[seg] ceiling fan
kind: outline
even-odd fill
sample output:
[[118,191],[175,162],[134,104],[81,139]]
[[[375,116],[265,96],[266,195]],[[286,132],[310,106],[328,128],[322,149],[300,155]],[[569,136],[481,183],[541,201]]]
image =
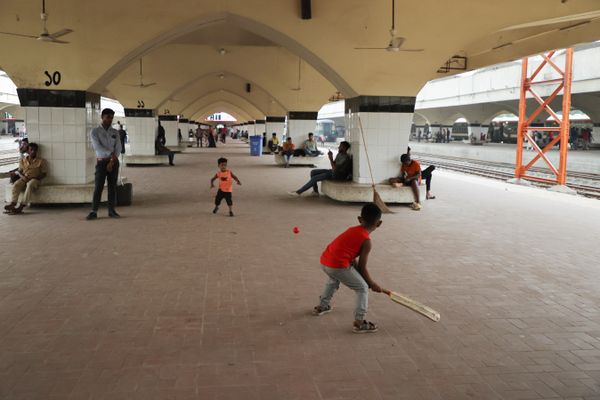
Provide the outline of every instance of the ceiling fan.
[[57,39],[74,31],[70,29],[63,29],[59,31],[49,34],[46,25],[48,17],[48,14],[46,13],[45,0],[42,0],[42,8],[41,19],[43,23],[43,29],[42,33],[36,36],[16,33],[6,32],[0,32],[0,34],[15,36],[19,37],[35,39],[40,41],[47,42],[63,44],[70,43],[68,42]]
[[380,48],[355,48],[355,50],[385,50],[391,52],[397,52],[401,51],[406,52],[421,52],[425,49],[414,49],[402,48],[402,46],[406,40],[404,37],[396,36],[395,23],[395,0],[392,0],[392,22],[390,32],[391,37],[390,41],[386,47]]
[[156,85],[158,83],[154,82],[145,84],[143,81],[143,62],[141,58],[140,57],[139,64],[139,69],[140,83],[136,84],[125,84],[126,86],[142,88],[142,89]]

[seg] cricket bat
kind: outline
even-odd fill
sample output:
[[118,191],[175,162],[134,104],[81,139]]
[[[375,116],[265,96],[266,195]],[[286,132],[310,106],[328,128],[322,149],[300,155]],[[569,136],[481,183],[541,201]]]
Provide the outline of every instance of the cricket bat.
[[427,317],[428,318],[436,322],[440,321],[440,314],[436,311],[429,307],[420,303],[417,301],[410,298],[399,293],[383,289],[382,292],[388,295],[391,300],[408,308]]

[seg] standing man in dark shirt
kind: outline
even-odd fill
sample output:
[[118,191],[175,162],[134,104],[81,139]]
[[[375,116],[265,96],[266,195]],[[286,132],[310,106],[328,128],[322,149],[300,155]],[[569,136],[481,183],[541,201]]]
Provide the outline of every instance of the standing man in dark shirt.
[[158,125],[158,131],[157,136],[155,142],[155,153],[158,155],[167,155],[169,159],[169,165],[174,166],[174,155],[175,153],[165,146],[166,142],[165,130],[159,120]]
[[90,138],[96,154],[97,161],[95,175],[95,188],[92,203],[92,210],[87,216],[86,220],[93,220],[97,218],[97,213],[105,181],[107,182],[108,190],[108,216],[112,218],[117,218],[121,216],[115,211],[116,195],[116,186],[118,174],[119,164],[118,158],[121,152],[121,143],[119,132],[112,127],[114,112],[112,109],[107,108],[102,111],[101,116],[102,120],[100,125],[92,130],[90,134]]
[[289,192],[289,195],[298,196],[312,187],[313,189],[313,193],[317,195],[319,194],[317,182],[329,179],[343,181],[347,180],[351,177],[352,165],[352,158],[347,153],[350,148],[350,142],[344,141],[339,144],[338,153],[334,161],[332,151],[328,151],[328,156],[332,169],[315,169],[311,171],[311,179],[301,188],[294,192]]
[[127,133],[124,129],[122,124],[119,122],[118,121],[119,129],[118,131],[121,143],[121,154],[125,154],[125,145]]

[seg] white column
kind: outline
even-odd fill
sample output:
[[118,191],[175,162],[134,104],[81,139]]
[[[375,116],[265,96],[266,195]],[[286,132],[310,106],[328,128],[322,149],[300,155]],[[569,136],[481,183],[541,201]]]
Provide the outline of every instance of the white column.
[[254,121],[248,121],[248,126],[247,128],[249,137],[250,136],[255,136],[256,134]]
[[137,156],[151,156],[155,155],[155,143],[157,128],[157,121],[153,114],[152,110],[126,109],[126,129],[128,137],[128,145],[126,155]]
[[267,138],[270,139],[275,132],[280,141],[281,141],[284,134],[285,124],[285,116],[267,116],[266,119],[265,129],[267,133]]
[[318,112],[294,111],[289,111],[287,118],[287,127],[286,138],[291,137],[293,143],[297,146],[308,138],[308,132],[313,132],[314,133],[316,129],[316,123]]
[[[89,133],[92,129],[100,124],[100,95],[81,91],[62,91],[48,95],[47,91],[42,89],[18,89],[20,101],[25,110],[26,126],[29,142],[36,142],[39,146],[39,156],[47,160],[49,169],[48,177],[44,181],[44,185],[61,184],[71,184],[76,185],[93,183],[96,160],[95,153],[91,144]],[[70,103],[68,107],[63,107],[66,102]],[[55,108],[54,104],[63,106]]]
[[162,126],[165,129],[166,147],[178,147],[178,134],[177,136],[178,122],[175,116],[160,116],[159,119]]
[[591,143],[591,144],[596,145],[598,145],[600,142],[600,124],[594,123],[594,125],[591,134],[592,134]]
[[262,136],[264,131],[265,132],[266,132],[265,127],[265,120],[255,120],[255,124],[254,128],[255,130],[255,134],[258,135]]
[[346,130],[346,139],[351,145],[351,152],[353,159],[353,181],[358,183],[371,184],[371,179],[367,159],[367,155],[361,134],[359,119],[361,123],[375,183],[381,183],[390,178],[398,175],[400,167],[400,156],[406,152],[413,118],[415,97],[395,97],[359,96],[359,97],[346,100],[345,110]]
[[471,144],[482,144],[486,141],[488,126],[483,126],[479,124],[469,124],[468,129],[468,139]]

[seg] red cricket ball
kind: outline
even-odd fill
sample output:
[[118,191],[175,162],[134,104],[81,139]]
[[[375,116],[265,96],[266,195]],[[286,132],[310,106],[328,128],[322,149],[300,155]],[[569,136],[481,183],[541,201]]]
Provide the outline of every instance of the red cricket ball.
[[298,227],[297,226],[293,228],[293,232],[294,234],[298,234],[300,231]]

